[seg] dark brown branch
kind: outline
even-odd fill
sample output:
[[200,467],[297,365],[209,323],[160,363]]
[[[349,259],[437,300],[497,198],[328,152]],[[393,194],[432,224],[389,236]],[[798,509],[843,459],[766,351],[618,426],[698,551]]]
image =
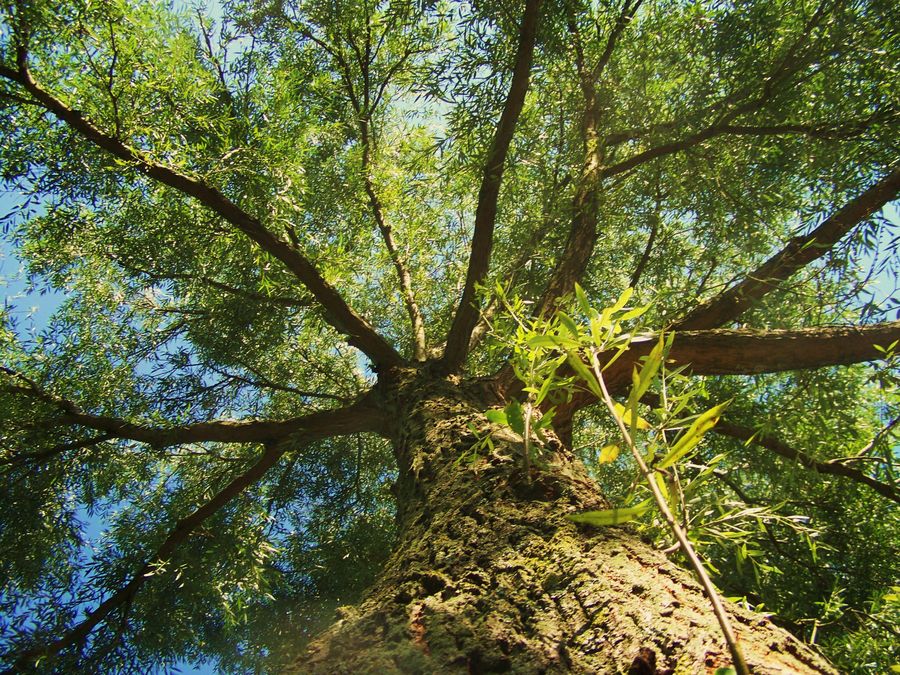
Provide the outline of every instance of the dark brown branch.
[[263,452],[251,467],[231,481],[210,499],[184,518],[179,520],[162,543],[148,560],[131,578],[127,583],[90,612],[84,620],[58,639],[50,643],[19,654],[12,672],[21,669],[28,670],[36,658],[54,655],[68,648],[81,644],[93,630],[115,610],[126,605],[152,576],[155,569],[165,565],[179,546],[184,543],[199,526],[261,478],[289,450],[326,437],[364,432],[377,428],[379,415],[364,399],[355,404],[340,409],[306,416],[307,423],[297,429],[295,434],[276,443],[267,443]]
[[787,246],[746,276],[743,280],[711,299],[699,305],[674,326],[675,330],[693,330],[717,327],[732,321],[801,268],[823,256],[842,238],[860,223],[894,199],[900,194],[900,169],[896,169],[847,204],[808,234],[792,239]]
[[241,367],[252,373],[257,378],[255,379],[233,373],[227,370],[208,365],[209,369],[225,378],[230,382],[234,382],[256,388],[267,389],[293,394],[301,397],[323,399],[344,403],[348,402],[349,398],[325,392],[304,390],[288,385],[276,383],[246,363],[238,363]]
[[721,418],[712,430],[716,433],[738,439],[762,447],[790,460],[797,462],[806,468],[821,474],[841,476],[865,485],[891,500],[900,503],[900,489],[892,485],[879,481],[864,473],[839,461],[820,461],[809,455],[786,444],[773,436],[762,434],[751,428],[731,423]]
[[660,192],[659,177],[657,177],[656,191],[654,207],[654,211],[651,215],[651,230],[643,252],[633,273],[629,285],[632,288],[636,288],[649,261],[658,232],[660,227],[661,217],[660,213],[662,196]]
[[229,285],[207,276],[178,273],[158,273],[135,266],[116,257],[111,257],[114,262],[125,269],[133,273],[142,275],[154,281],[172,280],[199,282],[221,291],[251,300],[292,308],[304,308],[312,306],[312,302],[308,299],[286,296],[272,296]]
[[[877,124],[883,124],[897,118],[898,111],[888,108],[876,112],[865,118],[827,123],[786,122],[777,124],[759,125],[747,124],[743,125],[731,124],[724,124],[719,127],[724,134],[758,136],[781,135],[799,135],[828,140],[837,140],[853,138],[863,134]],[[613,147],[631,141],[638,141],[654,134],[669,132],[673,130],[690,126],[691,122],[686,120],[659,123],[649,126],[604,133],[602,140],[603,147]]]
[[616,43],[635,15],[644,0],[636,0],[632,5],[630,0],[625,0],[621,11],[608,38],[604,51],[594,68],[591,74],[594,81],[599,80],[604,70],[610,61],[615,48]]
[[0,465],[9,465],[25,463],[42,462],[53,457],[69,451],[87,448],[95,446],[106,441],[115,439],[116,437],[110,434],[102,434],[93,437],[67,443],[59,444],[36,452],[26,453],[22,452],[13,454],[8,457],[0,459]]
[[[607,178],[628,171],[653,160],[686,150],[715,137],[726,135],[753,135],[758,136],[798,134],[824,138],[846,138],[862,133],[875,123],[889,118],[895,114],[895,110],[879,111],[866,119],[831,125],[788,123],[764,125],[742,124],[733,124],[737,118],[763,109],[776,93],[777,88],[782,86],[808,62],[808,58],[801,58],[796,54],[806,43],[812,31],[827,16],[824,2],[808,23],[804,31],[779,64],[762,79],[762,92],[757,96],[749,98],[748,93],[753,88],[745,87],[741,92],[720,101],[712,108],[706,110],[710,113],[717,107],[725,107],[727,111],[721,115],[717,121],[706,128],[680,139],[651,148],[603,169],[600,178]],[[635,130],[610,134],[604,142],[607,146],[635,139]],[[670,122],[654,127],[660,130],[683,126]]]
[[540,298],[535,305],[535,314],[539,316],[553,311],[555,300],[572,292],[575,284],[582,278],[592,255],[598,234],[597,227],[598,202],[603,179],[604,145],[601,133],[601,106],[596,84],[603,71],[610,61],[617,42],[630,23],[643,0],[625,1],[609,36],[602,55],[594,67],[590,68],[586,61],[576,18],[571,12],[568,18],[568,29],[575,50],[575,62],[583,98],[583,111],[582,134],[584,146],[584,158],[579,179],[572,202],[572,221],[566,243],[558,262],[550,277]]
[[457,370],[465,360],[472,331],[478,320],[479,314],[475,299],[477,284],[483,281],[488,271],[493,243],[493,232],[497,213],[499,193],[505,168],[505,161],[525,99],[528,89],[541,0],[526,0],[524,14],[521,25],[515,63],[511,85],[485,164],[478,196],[470,255],[463,292],[447,338],[447,344],[443,358],[443,367],[449,371]]
[[131,164],[138,172],[193,198],[216,213],[285,265],[308,289],[325,310],[325,318],[331,326],[347,337],[349,343],[363,352],[378,366],[389,367],[402,364],[403,360],[386,340],[361,316],[352,309],[334,287],[325,280],[312,263],[291,243],[283,241],[263,226],[259,220],[245,212],[216,188],[149,159],[123,142],[107,134],[85,118],[80,112],[71,108],[38,85],[27,66],[27,54],[21,46],[17,52],[18,72],[0,65],[0,75],[19,84],[48,111],[84,138],[119,159]]
[[758,331],[750,330],[727,330],[683,331],[677,333],[669,357],[677,363],[690,363],[692,371],[695,375],[752,374],[859,363],[883,358],[884,354],[875,349],[875,345],[887,345],[900,337],[900,321],[873,325],[807,328],[803,329]]
[[[846,458],[830,460],[818,460],[811,456],[786,444],[773,436],[761,433],[753,428],[730,422],[726,417],[722,417],[712,429],[716,433],[733,438],[765,448],[783,457],[799,463],[806,468],[824,474],[841,476],[868,486],[884,496],[896,502],[900,502],[900,489],[894,486],[877,480],[846,464]],[[652,407],[659,407],[661,398],[656,394],[649,392],[642,397],[641,402]],[[746,503],[755,503],[749,499],[736,487],[730,485]],[[719,477],[726,481],[724,475]]]
[[[186,443],[209,442],[268,442],[280,440],[294,434],[319,429],[327,430],[331,433],[338,433],[342,426],[336,424],[335,411],[323,411],[284,420],[219,420],[172,427],[162,427],[133,423],[121,418],[86,413],[75,402],[52,394],[30,379],[8,368],[0,367],[1,372],[24,383],[20,385],[0,384],[1,389],[42,401],[62,412],[46,424],[51,425],[79,426],[101,431],[114,438],[134,440],[160,447]],[[353,409],[358,413],[355,418],[346,420],[348,424],[354,427],[363,423],[362,413],[372,413],[366,406],[358,406]],[[367,431],[377,431],[382,423],[376,416],[367,418]]]

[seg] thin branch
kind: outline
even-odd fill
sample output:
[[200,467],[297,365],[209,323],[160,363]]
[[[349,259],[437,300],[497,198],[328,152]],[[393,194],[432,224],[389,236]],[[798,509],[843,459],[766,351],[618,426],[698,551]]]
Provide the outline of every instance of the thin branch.
[[307,299],[285,296],[272,296],[236,287],[219,281],[208,276],[169,272],[165,273],[158,273],[125,262],[119,258],[112,257],[113,261],[128,271],[145,276],[154,281],[168,280],[193,281],[198,282],[227,293],[255,301],[268,303],[291,308],[304,308],[312,306],[312,302]]
[[42,462],[50,458],[69,451],[74,450],[87,448],[95,446],[106,441],[115,439],[116,437],[110,434],[100,434],[100,435],[67,443],[62,443],[40,451],[29,453],[22,452],[13,454],[8,457],[0,459],[0,465],[10,465],[24,463]]
[[717,433],[744,441],[766,449],[780,456],[796,462],[807,468],[821,474],[841,476],[862,484],[866,485],[880,494],[895,502],[900,503],[900,490],[895,486],[880,481],[840,461],[821,461],[804,452],[791,447],[773,436],[759,433],[756,429],[731,423],[724,419],[720,419],[718,423],[712,430]]
[[633,273],[629,283],[630,288],[636,288],[649,261],[659,229],[661,220],[660,212],[661,206],[661,198],[659,181],[657,176],[656,194],[654,210],[650,217],[651,223],[651,230],[643,252]]
[[478,320],[479,312],[476,303],[476,286],[483,281],[488,271],[493,243],[493,232],[497,213],[499,193],[505,168],[505,161],[525,99],[528,89],[541,0],[526,0],[510,89],[490,148],[486,159],[476,208],[474,230],[464,288],[447,339],[447,344],[442,361],[443,368],[449,371],[456,371],[465,360],[472,331]]
[[[771,435],[760,433],[757,429],[733,423],[725,417],[720,417],[718,422],[712,429],[715,433],[744,441],[745,445],[753,444],[771,451],[778,455],[797,462],[806,468],[824,474],[841,476],[868,486],[882,495],[900,504],[900,488],[877,480],[854,468],[845,465],[846,458],[827,460],[818,460],[810,455],[790,446]],[[641,402],[652,407],[659,407],[661,398],[656,394],[649,392],[641,397]],[[889,425],[876,436],[876,440],[883,433],[893,426]],[[748,503],[752,501],[739,492],[741,499]],[[900,418],[895,418],[894,423],[900,422]],[[867,451],[875,442],[862,451]]]
[[370,120],[365,118],[360,120],[362,151],[362,167],[365,189],[374,218],[398,277],[401,292],[413,332],[412,346],[414,359],[421,362],[427,359],[427,344],[424,320],[412,287],[412,278],[407,265],[397,247],[392,228],[386,217],[383,205],[376,190],[371,172],[371,149]]
[[186,517],[178,521],[160,546],[148,560],[131,578],[127,583],[87,614],[85,619],[55,641],[26,651],[18,655],[12,672],[32,666],[37,658],[52,656],[66,649],[83,643],[90,633],[115,610],[130,602],[141,588],[167,563],[177,548],[187,540],[195,529],[239,495],[248,487],[262,478],[269,468],[275,465],[290,446],[286,443],[268,445],[255,463],[246,471],[235,478],[209,500]]
[[836,212],[808,234],[793,238],[788,245],[746,276],[743,280],[711,299],[697,306],[674,326],[674,330],[697,330],[721,326],[737,318],[754,304],[801,268],[822,257],[841,239],[858,225],[900,194],[900,169],[895,169]]
[[[47,391],[31,379],[6,367],[0,367],[0,371],[24,384],[20,385],[0,384],[0,389],[19,394],[41,401],[59,410],[61,414],[44,424],[86,427],[104,432],[114,438],[135,440],[160,447],[186,443],[209,442],[268,442],[280,440],[297,433],[320,429],[330,434],[339,433],[343,427],[338,423],[340,418],[337,410],[322,411],[283,420],[218,420],[171,427],[161,427],[130,422],[121,418],[93,414],[83,411],[75,402],[55,395]],[[354,415],[348,417],[346,424],[354,428],[364,423],[368,425],[365,430],[376,431],[383,425],[376,410],[361,402],[339,410],[346,412],[352,408]]]
[[240,363],[241,367],[251,372],[257,379],[251,378],[233,373],[227,370],[210,365],[206,367],[230,381],[257,388],[270,389],[296,395],[301,397],[331,400],[345,404],[349,402],[349,397],[324,392],[299,389],[295,387],[274,382],[257,370],[244,363]]
[[[747,124],[743,125],[731,124],[723,124],[718,127],[723,134],[741,136],[799,135],[826,140],[843,140],[859,136],[871,129],[873,125],[887,123],[898,118],[898,112],[891,108],[886,108],[861,119],[823,123],[786,122],[778,124],[759,125]],[[644,127],[608,132],[603,136],[602,143],[604,147],[613,147],[631,141],[638,141],[655,134],[689,126],[690,122],[686,120],[666,122]]]
[[[688,149],[715,137],[725,135],[761,135],[801,134],[817,137],[844,137],[859,134],[873,123],[881,119],[884,113],[880,111],[867,120],[849,123],[846,128],[836,130],[825,125],[795,124],[789,123],[774,125],[736,125],[731,123],[739,117],[763,109],[782,86],[816,56],[811,49],[806,49],[806,56],[800,57],[801,50],[809,47],[809,40],[814,30],[822,24],[831,8],[829,3],[821,3],[797,39],[786,51],[784,57],[755,84],[740,88],[737,92],[724,98],[705,111],[708,115],[721,107],[725,110],[714,123],[702,130],[678,140],[656,146],[604,169],[600,177],[606,178],[628,171],[650,161]],[[613,133],[605,139],[608,146],[634,139],[634,131]],[[657,126],[658,129],[677,128],[683,125],[670,122]],[[760,81],[763,88],[758,95],[752,96],[754,89],[759,86]]]
[[200,180],[149,159],[123,142],[107,134],[84,117],[81,112],[71,108],[38,85],[28,68],[26,50],[21,46],[17,50],[18,71],[0,65],[0,76],[19,84],[50,113],[93,144],[131,165],[140,173],[195,199],[219,215],[284,264],[301,281],[324,308],[326,322],[347,337],[349,343],[364,353],[379,367],[400,366],[404,361],[389,343],[361,316],[355,312],[333,286],[327,282],[310,260],[301,253],[296,246],[277,237],[262,225],[260,221],[243,210],[218,190]]
[[644,0],[636,0],[632,5],[630,0],[626,0],[623,4],[621,12],[617,18],[613,28],[608,37],[604,51],[594,68],[591,74],[594,81],[598,81],[601,77],[603,72],[610,61],[615,48],[616,43],[623,33],[631,21]]

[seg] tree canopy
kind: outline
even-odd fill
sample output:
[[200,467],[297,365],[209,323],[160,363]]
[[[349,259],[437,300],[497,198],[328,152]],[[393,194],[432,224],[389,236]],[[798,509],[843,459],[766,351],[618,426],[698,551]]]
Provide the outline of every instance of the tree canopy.
[[[613,395],[626,394],[633,367],[661,331],[675,332],[669,357],[701,405],[732,401],[720,421],[681,470],[684,518],[692,539],[725,593],[769,613],[848,671],[898,664],[898,431],[897,227],[889,206],[900,191],[900,6],[891,0],[631,0],[419,1],[225,0],[208,6],[117,0],[0,0],[0,175],[16,202],[4,217],[4,237],[34,293],[55,292],[63,299],[46,325],[31,329],[19,298],[8,300],[0,316],[0,646],[5,666],[108,672],[161,669],[186,660],[213,660],[222,671],[276,670],[371,583],[395,538],[392,434],[377,401],[389,373],[409,366],[488,383],[506,400],[523,397],[509,360],[516,325],[572,306],[576,283],[600,310],[633,288],[629,307],[647,307],[629,351],[605,371]],[[578,453],[613,502],[635,492],[634,464],[607,451],[616,429],[590,389],[580,387],[554,411],[556,434]],[[635,526],[663,549],[672,542],[651,512]],[[665,392],[649,391],[641,403],[652,409]]]

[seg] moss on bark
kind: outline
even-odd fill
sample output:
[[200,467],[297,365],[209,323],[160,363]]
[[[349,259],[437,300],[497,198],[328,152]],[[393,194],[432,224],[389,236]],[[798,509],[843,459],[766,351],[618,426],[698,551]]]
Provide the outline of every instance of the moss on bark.
[[[471,463],[457,461],[476,442],[468,423],[484,427],[484,400],[451,382],[411,385],[416,395],[396,398],[398,426],[395,443],[400,473],[397,489],[401,540],[378,580],[358,606],[339,610],[336,623],[314,641],[292,673],[704,673],[729,664],[728,652],[706,598],[692,577],[624,528],[584,529],[566,520],[566,514],[606,507],[603,497],[582,466],[561,444],[554,443],[527,476],[523,469],[521,444],[497,438],[494,451]],[[731,606],[730,610],[748,661],[755,673],[834,672],[826,661],[766,619]]]

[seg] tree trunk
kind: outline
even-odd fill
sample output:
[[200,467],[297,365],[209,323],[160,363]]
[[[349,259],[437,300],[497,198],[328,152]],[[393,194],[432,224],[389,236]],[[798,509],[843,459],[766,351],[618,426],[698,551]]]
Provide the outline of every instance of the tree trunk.
[[[453,381],[406,387],[407,396],[396,399],[396,419],[402,422],[394,440],[400,472],[397,491],[401,539],[379,578],[359,606],[339,609],[337,622],[313,642],[293,673],[710,673],[730,663],[728,651],[706,598],[693,577],[623,527],[588,529],[569,522],[565,515],[608,506],[581,463],[565,448],[553,440],[527,475],[524,468],[522,444],[495,427],[495,451],[482,453],[476,462],[458,461],[477,441],[467,424],[486,429],[484,398]],[[824,659],[766,619],[730,606],[735,628],[753,673],[835,672]]]

